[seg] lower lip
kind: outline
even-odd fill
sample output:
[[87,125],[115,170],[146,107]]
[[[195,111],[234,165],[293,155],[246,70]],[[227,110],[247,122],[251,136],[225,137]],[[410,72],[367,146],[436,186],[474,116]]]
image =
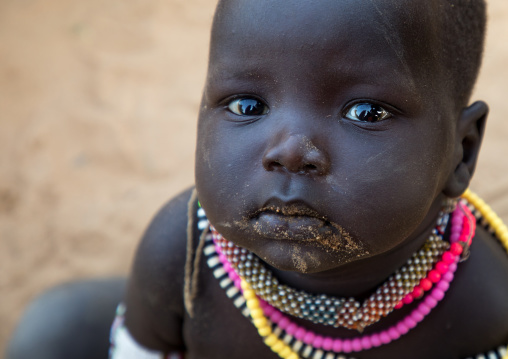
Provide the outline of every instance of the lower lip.
[[256,222],[254,226],[255,231],[263,236],[276,239],[307,240],[314,241],[324,237],[332,235],[332,227],[324,220],[318,218],[307,216],[288,216],[271,212],[263,212],[256,218]]

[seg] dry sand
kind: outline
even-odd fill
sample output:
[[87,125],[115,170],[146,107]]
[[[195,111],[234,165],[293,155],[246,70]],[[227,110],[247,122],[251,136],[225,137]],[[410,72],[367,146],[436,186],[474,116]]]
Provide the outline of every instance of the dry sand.
[[[0,354],[15,323],[28,301],[45,288],[70,279],[127,273],[138,239],[153,214],[167,199],[193,182],[193,157],[197,108],[205,73],[209,28],[215,0],[108,0],[3,0],[0,6]],[[491,0],[489,34],[483,69],[475,97],[487,101],[491,107],[488,129],[473,188],[487,200],[508,221],[508,123],[504,116],[508,114],[508,1]]]

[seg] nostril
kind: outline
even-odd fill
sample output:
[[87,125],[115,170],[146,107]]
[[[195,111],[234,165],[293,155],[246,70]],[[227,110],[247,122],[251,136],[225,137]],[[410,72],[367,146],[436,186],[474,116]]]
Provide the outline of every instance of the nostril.
[[317,166],[312,164],[306,164],[303,168],[304,172],[313,172],[317,170]]
[[273,170],[280,169],[284,167],[279,161],[272,161],[268,164],[267,169],[269,170]]

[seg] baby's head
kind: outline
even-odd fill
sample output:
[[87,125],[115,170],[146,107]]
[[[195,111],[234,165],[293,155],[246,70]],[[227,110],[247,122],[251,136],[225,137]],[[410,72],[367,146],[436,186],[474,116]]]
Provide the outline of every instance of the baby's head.
[[445,198],[458,196],[466,189],[473,172],[479,148],[487,106],[481,102],[466,107],[480,66],[485,24],[485,4],[479,0],[354,1],[244,0],[224,0],[219,2],[212,33],[208,74],[200,112],[196,158],[196,184],[200,200],[212,224],[228,239],[250,250],[276,268],[307,272],[319,272],[382,254],[421,239],[431,229]]

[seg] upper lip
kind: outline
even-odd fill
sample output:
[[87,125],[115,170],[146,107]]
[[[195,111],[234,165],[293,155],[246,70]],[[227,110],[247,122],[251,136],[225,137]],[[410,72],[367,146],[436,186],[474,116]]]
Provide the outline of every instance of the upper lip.
[[318,218],[319,219],[326,220],[326,217],[322,215],[304,201],[299,199],[285,200],[278,198],[274,197],[265,202],[261,208],[256,211],[254,215],[255,217],[259,216],[262,212],[269,212],[278,213],[285,216],[302,216]]

